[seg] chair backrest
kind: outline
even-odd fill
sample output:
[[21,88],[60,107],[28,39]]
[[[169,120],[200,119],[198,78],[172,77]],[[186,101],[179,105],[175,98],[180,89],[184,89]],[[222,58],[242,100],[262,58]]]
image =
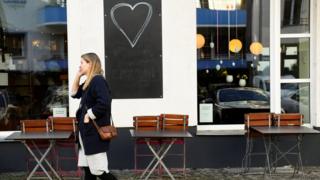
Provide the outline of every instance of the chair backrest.
[[135,129],[135,130],[148,131],[156,131],[160,130],[160,117],[158,116],[134,116],[133,119],[133,125]]
[[162,125],[162,129],[165,130],[186,131],[184,130],[188,129],[188,120],[189,116],[188,115],[174,114],[161,114],[160,117],[161,117]]
[[269,126],[269,128],[272,124],[272,120],[273,114],[271,113],[265,112],[267,113],[261,112],[259,113],[248,113],[244,115],[245,117],[245,129],[250,129],[251,126]]
[[43,119],[37,119],[33,120],[22,120],[20,121],[21,127],[21,131],[24,132],[48,132],[50,131],[49,126],[49,124],[47,120]]
[[291,126],[289,125],[296,126],[301,126],[303,123],[303,115],[299,113],[285,113],[281,114],[276,114],[274,115],[275,125],[278,126]]
[[50,117],[47,119],[49,119],[51,126],[51,130],[54,131],[66,131],[76,133],[76,118],[72,117]]

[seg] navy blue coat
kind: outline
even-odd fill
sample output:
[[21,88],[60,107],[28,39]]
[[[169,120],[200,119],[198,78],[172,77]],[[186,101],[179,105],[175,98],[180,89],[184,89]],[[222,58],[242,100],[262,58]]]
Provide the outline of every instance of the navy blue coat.
[[90,155],[105,152],[109,149],[109,141],[102,141],[96,129],[90,119],[90,123],[84,123],[84,117],[87,112],[87,110],[91,108],[92,112],[96,118],[95,120],[99,126],[108,125],[110,124],[111,108],[111,102],[112,100],[110,90],[107,82],[104,77],[100,75],[94,76],[89,85],[84,91],[82,90],[83,84],[79,86],[77,93],[72,96],[74,98],[81,98],[79,109],[77,110],[76,117],[78,121],[78,128],[80,132],[84,147],[85,154]]

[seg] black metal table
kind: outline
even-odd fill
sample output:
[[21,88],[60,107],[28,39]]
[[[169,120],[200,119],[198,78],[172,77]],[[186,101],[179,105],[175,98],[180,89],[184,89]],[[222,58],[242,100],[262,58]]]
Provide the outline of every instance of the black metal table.
[[[300,169],[303,174],[303,167],[301,153],[301,147],[303,138],[303,135],[308,134],[316,134],[320,133],[320,132],[311,128],[306,127],[302,126],[273,126],[269,127],[267,126],[264,126],[260,127],[249,127],[253,130],[261,134],[263,137],[265,147],[266,157],[267,159],[266,164],[269,174],[271,174],[271,169],[280,159],[284,159],[290,164],[291,164],[289,160],[285,157],[290,154],[296,154],[298,157],[298,168],[294,170],[294,174],[297,169],[297,173]],[[290,135],[296,136],[296,143],[284,152],[281,151],[277,143],[277,137],[282,136],[287,136]],[[271,152],[275,152],[275,159],[271,162],[270,156]],[[293,153],[293,152],[296,148],[297,152]]]
[[[58,179],[62,179],[61,178],[55,170],[46,159],[46,157],[54,145],[56,140],[67,139],[71,136],[71,132],[48,132],[50,133],[44,132],[39,132],[35,133],[27,132],[26,133],[20,132],[16,132],[6,137],[6,140],[16,140],[21,141],[35,160],[37,164],[27,177],[28,180],[31,179],[37,169],[40,167],[48,177],[51,180],[53,179],[49,174],[42,164],[44,160],[46,164]],[[44,153],[41,152],[39,148],[35,142],[35,140],[48,140],[50,143]],[[35,148],[33,153],[33,151],[26,141],[31,141],[32,144]],[[35,154],[38,153],[38,156]]]
[[[153,153],[154,157],[149,164],[142,174],[141,173],[140,179],[148,179],[153,172],[159,163],[163,167],[171,179],[175,179],[171,173],[162,160],[170,149],[176,140],[182,138],[190,138],[193,136],[187,131],[137,131],[132,129],[131,128],[130,133],[133,138],[143,138],[145,141],[151,152]],[[158,151],[157,151],[152,147],[150,143],[150,139],[155,139],[155,138],[163,140],[164,139],[168,140],[171,142],[167,144],[163,143]],[[150,172],[147,175],[147,171],[151,168]]]

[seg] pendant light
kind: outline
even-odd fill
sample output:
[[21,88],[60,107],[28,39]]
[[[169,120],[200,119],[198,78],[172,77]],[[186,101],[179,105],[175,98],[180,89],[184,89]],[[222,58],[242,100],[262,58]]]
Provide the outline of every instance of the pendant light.
[[256,41],[256,42],[251,43],[250,48],[250,52],[255,55],[257,56],[258,55],[262,53],[263,47],[263,46],[260,42]]
[[205,39],[203,35],[201,34],[197,34],[197,49],[199,49],[203,47],[205,43]]

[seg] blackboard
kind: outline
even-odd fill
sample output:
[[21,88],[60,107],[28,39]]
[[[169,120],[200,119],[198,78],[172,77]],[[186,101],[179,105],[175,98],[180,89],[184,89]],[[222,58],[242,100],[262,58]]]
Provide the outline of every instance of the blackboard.
[[135,0],[104,0],[105,24],[105,64],[106,76],[111,88],[113,98],[118,99],[147,98],[163,98],[162,68],[162,33],[161,10],[161,0],[147,0],[143,1]]

